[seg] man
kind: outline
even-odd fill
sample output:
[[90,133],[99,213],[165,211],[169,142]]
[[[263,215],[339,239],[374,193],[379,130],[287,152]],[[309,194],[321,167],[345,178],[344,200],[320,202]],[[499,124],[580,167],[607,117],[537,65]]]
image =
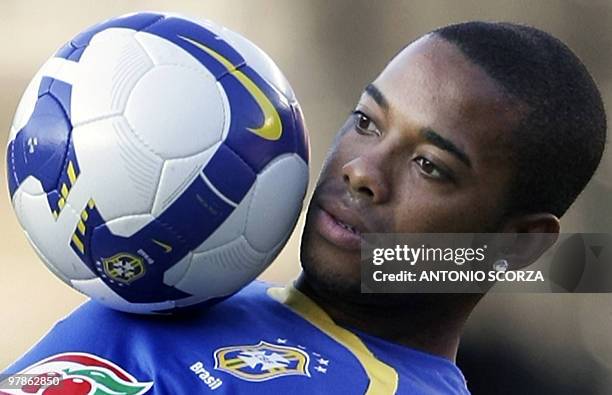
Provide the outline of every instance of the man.
[[7,372],[63,373],[61,384],[47,389],[48,393],[87,393],[94,385],[104,393],[192,394],[213,391],[217,393],[468,394],[465,380],[454,362],[462,326],[482,295],[368,295],[360,293],[360,246],[363,233],[468,232],[559,233],[559,220],[593,175],[604,149],[606,121],[600,94],[580,60],[559,41],[536,29],[510,24],[474,22],[445,27],[424,36],[404,48],[366,88],[355,109],[338,134],[325,163],[309,207],[301,245],[301,262],[304,270],[294,287],[282,289],[255,283],[222,303],[176,317],[152,318],[117,313],[89,302],[60,323]]

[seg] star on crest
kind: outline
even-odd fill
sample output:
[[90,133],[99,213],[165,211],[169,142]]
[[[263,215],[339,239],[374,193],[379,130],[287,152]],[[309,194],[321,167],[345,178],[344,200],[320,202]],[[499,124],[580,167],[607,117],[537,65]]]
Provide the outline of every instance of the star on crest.
[[283,368],[287,367],[291,362],[281,355],[275,352],[268,354],[264,351],[245,351],[240,354],[237,357],[246,363],[251,368],[255,368],[259,364],[261,364],[261,371],[269,371],[276,368]]

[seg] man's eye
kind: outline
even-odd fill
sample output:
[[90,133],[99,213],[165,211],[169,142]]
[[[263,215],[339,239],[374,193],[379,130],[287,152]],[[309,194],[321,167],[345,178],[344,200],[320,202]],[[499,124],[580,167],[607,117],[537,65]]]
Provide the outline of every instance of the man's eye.
[[427,176],[432,178],[444,180],[449,178],[447,174],[441,169],[429,160],[423,157],[418,157],[414,159],[414,160],[420,168],[423,173]]
[[355,127],[359,133],[364,134],[372,134],[379,135],[380,133],[375,123],[366,115],[362,112],[357,110],[353,112],[353,114],[355,121]]

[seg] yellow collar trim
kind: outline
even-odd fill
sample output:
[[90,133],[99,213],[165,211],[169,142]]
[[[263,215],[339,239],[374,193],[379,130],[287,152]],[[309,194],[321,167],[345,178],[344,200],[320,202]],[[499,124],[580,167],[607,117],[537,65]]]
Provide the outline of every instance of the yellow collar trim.
[[357,335],[335,324],[331,318],[317,305],[305,295],[292,286],[287,286],[286,288],[272,287],[267,290],[268,295],[277,301],[284,304],[297,314],[302,317],[350,351],[362,365],[369,379],[369,384],[365,395],[380,395],[395,394],[398,386],[398,375],[394,368],[377,359]]

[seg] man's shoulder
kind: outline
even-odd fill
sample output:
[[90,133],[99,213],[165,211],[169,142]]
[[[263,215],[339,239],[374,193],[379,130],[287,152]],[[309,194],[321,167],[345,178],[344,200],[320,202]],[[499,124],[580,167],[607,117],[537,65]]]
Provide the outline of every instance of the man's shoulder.
[[233,294],[205,301],[193,306],[171,310],[160,311],[152,314],[138,314],[121,312],[107,307],[102,304],[98,303],[94,300],[90,300],[86,302],[73,312],[71,315],[86,314],[114,315],[126,317],[152,317],[156,316],[167,317],[175,315],[182,316],[197,314],[219,305],[228,306],[237,303],[253,303],[256,299],[260,302],[267,302],[271,300],[267,295],[267,290],[275,285],[264,281],[255,280]]

